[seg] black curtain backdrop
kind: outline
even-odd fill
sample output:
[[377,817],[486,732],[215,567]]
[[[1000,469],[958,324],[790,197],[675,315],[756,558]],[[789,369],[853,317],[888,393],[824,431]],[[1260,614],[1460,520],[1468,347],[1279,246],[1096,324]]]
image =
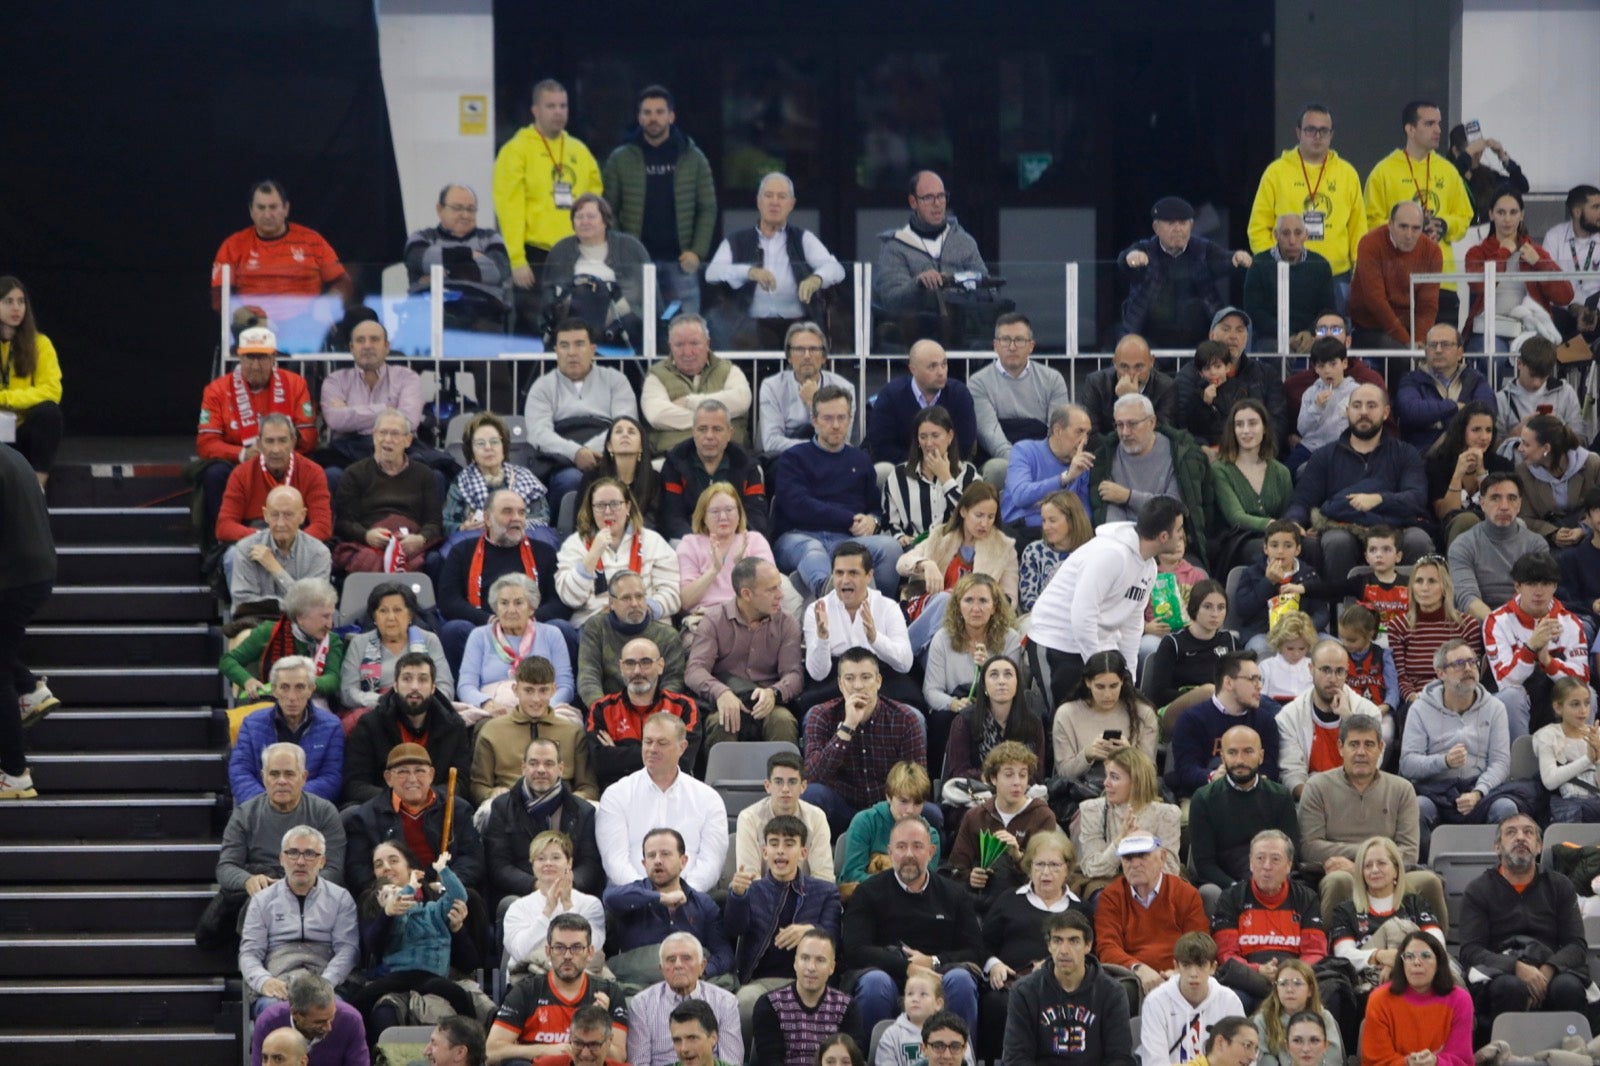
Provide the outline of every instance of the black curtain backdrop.
[[62,359],[69,435],[190,433],[218,341],[217,318],[209,305],[209,268],[225,236],[247,225],[252,182],[270,176],[284,182],[292,200],[291,219],[320,231],[348,264],[394,262],[404,242],[404,218],[380,71],[375,7],[372,0],[317,0],[244,4],[235,0],[29,3],[8,6],[0,84],[6,134],[0,165],[0,274],[17,274],[30,291],[41,330],[52,338]]

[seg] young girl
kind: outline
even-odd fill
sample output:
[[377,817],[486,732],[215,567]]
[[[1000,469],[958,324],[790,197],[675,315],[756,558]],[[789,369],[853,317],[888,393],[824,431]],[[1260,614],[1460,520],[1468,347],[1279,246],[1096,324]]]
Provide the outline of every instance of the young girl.
[[1296,611],[1283,614],[1268,633],[1267,641],[1274,654],[1259,663],[1263,678],[1262,693],[1280,703],[1285,703],[1312,687],[1309,653],[1317,638],[1317,632],[1311,617],[1303,612]]
[[1023,548],[1020,561],[1020,587],[1019,612],[1028,613],[1058,568],[1070,553],[1093,537],[1093,529],[1082,502],[1075,492],[1060,490],[1045,497],[1040,506],[1042,537]]
[[1252,1019],[1262,1038],[1257,1066],[1291,1066],[1287,1026],[1288,1019],[1304,1010],[1323,1017],[1329,1045],[1321,1060],[1322,1066],[1343,1066],[1345,1058],[1339,1033],[1334,1017],[1321,1004],[1315,974],[1309,965],[1297,959],[1287,959],[1280,963],[1273,985],[1273,991]]
[[1388,649],[1376,643],[1380,621],[1374,611],[1360,604],[1352,604],[1341,612],[1338,622],[1338,637],[1349,658],[1349,687],[1359,695],[1371,701],[1380,711],[1385,746],[1393,742],[1393,716],[1400,704],[1398,682],[1393,660]]
[[1553,684],[1551,697],[1552,708],[1557,720],[1536,731],[1532,738],[1544,787],[1551,791],[1551,822],[1600,822],[1600,741],[1600,727],[1590,722],[1590,689],[1584,682],[1574,677],[1562,677]]
[[1170,737],[1178,718],[1186,709],[1212,697],[1217,659],[1220,655],[1239,649],[1232,632],[1223,628],[1228,610],[1228,602],[1224,585],[1209,578],[1194,585],[1188,594],[1187,613],[1190,620],[1187,625],[1160,639],[1159,645],[1140,668],[1140,690],[1158,709],[1163,737]]
[[[1180,629],[1190,621],[1186,606],[1191,590],[1200,582],[1208,579],[1206,571],[1186,560],[1187,545],[1186,532],[1181,530],[1167,551],[1157,555],[1158,568],[1155,589],[1145,612],[1144,629],[1139,651],[1139,667],[1158,648],[1163,638]],[[1176,606],[1176,616],[1156,617],[1156,600],[1170,594],[1170,603]],[[1163,592],[1163,586],[1169,586],[1168,592]]]
[[[927,1061],[921,1053],[923,1023],[936,1012],[944,1009],[945,1002],[940,977],[928,972],[918,972],[905,979],[904,1010],[887,1028],[873,1052],[873,1066],[926,1066]],[[965,1060],[966,1066],[974,1065],[973,1041],[969,1040]]]

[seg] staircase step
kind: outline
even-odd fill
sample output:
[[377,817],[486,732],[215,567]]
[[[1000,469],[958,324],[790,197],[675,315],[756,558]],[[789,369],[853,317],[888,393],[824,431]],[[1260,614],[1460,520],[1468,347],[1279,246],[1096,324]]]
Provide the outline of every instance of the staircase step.
[[88,883],[141,881],[154,882],[205,882],[213,880],[220,849],[219,840],[194,839],[134,842],[119,840],[36,840],[0,843],[0,885],[34,885],[53,882]]
[[29,756],[30,769],[39,788],[49,793],[147,791],[152,792],[190,792],[202,790],[222,791],[226,786],[226,754],[219,750],[190,750],[183,751],[88,751],[44,752]]
[[77,667],[106,665],[129,666],[162,665],[215,666],[223,651],[223,642],[218,631],[203,622],[185,625],[42,625],[29,628],[23,643],[23,659],[33,665],[36,673],[50,673],[49,664],[63,664]]
[[208,1026],[147,1028],[121,1030],[97,1024],[95,1028],[30,1029],[0,1033],[0,1043],[13,1048],[15,1059],[31,1066],[81,1066],[85,1063],[114,1061],[120,1066],[170,1066],[175,1062],[187,1066],[238,1066],[240,1059],[239,1035],[234,1032],[218,1032]]
[[179,708],[149,707],[79,707],[63,705],[30,729],[27,735],[29,749],[34,752],[56,752],[66,750],[127,750],[223,749],[227,743],[227,727],[222,713],[203,707]]
[[58,544],[100,544],[111,542],[142,544],[193,543],[194,531],[188,506],[152,506],[148,507],[51,507],[49,511],[52,533]]
[[[0,887],[0,933],[43,933],[191,932],[216,891],[215,884],[164,885],[119,883],[110,885],[76,885],[53,887],[22,886]],[[6,997],[0,992],[0,1006]]]
[[77,795],[48,792],[33,800],[0,804],[0,839],[91,839],[118,836],[147,840],[204,837],[218,830],[219,799],[215,792],[190,795],[155,794]]
[[115,543],[89,546],[58,546],[58,585],[64,586],[107,583],[160,585],[195,581],[200,577],[201,549],[191,544],[141,545]]
[[175,704],[213,703],[222,699],[224,689],[214,660],[208,665],[194,666],[150,665],[144,666],[54,666],[46,662],[36,662],[38,672],[48,676],[50,689],[63,703],[79,705],[101,705],[122,701],[138,704],[168,705]]
[[59,587],[36,617],[37,622],[192,622],[214,618],[216,612],[214,597],[210,589],[196,582],[170,585],[129,585],[69,586]]
[[[89,1017],[101,1028],[126,1027],[143,1031],[157,1027],[190,1026],[212,1029],[222,1010],[227,985],[221,977],[171,980],[129,980],[77,979],[0,981],[0,1026],[78,1030]],[[9,1041],[10,1034],[0,1034],[0,1041]],[[119,1047],[126,1034],[118,1033]],[[29,1053],[28,1061],[38,1061]]]
[[27,973],[32,977],[72,977],[89,974],[108,977],[135,976],[214,976],[237,970],[237,953],[223,950],[203,950],[195,946],[192,931],[170,933],[0,934],[0,966],[8,973]]

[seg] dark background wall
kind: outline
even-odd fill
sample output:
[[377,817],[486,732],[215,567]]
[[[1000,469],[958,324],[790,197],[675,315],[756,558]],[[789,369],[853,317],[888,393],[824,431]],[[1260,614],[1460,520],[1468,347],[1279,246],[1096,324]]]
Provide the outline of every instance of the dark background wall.
[[37,318],[63,358],[69,434],[182,433],[192,429],[200,391],[208,376],[219,333],[208,295],[210,263],[223,237],[249,224],[247,205],[251,182],[270,175],[284,182],[292,198],[292,219],[322,231],[347,262],[392,262],[403,244],[403,220],[378,63],[376,18],[373,0],[298,0],[273,4],[144,0],[137,3],[31,3],[8,6],[5,57],[0,63],[0,99],[5,101],[6,146],[0,164],[0,272],[19,275],[32,292]]

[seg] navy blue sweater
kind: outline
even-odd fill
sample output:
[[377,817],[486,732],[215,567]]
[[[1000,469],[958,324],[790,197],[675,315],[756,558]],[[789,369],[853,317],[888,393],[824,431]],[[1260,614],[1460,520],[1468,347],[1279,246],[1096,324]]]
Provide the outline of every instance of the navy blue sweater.
[[1279,755],[1278,732],[1275,720],[1280,708],[1276,702],[1263,695],[1257,708],[1241,716],[1226,715],[1212,698],[1183,711],[1174,731],[1166,780],[1179,798],[1191,795],[1207,783],[1211,770],[1220,764],[1220,741],[1223,734],[1234,726],[1245,725],[1254,729],[1261,738],[1264,757],[1259,769],[1262,775],[1275,781],[1279,779]]
[[[875,462],[901,463],[908,459],[913,420],[922,407],[915,394],[913,377],[906,374],[894,378],[877,393],[868,407],[866,448]],[[974,403],[966,385],[959,380],[949,379],[941,392],[937,404],[950,414],[955,430],[960,458],[971,458],[978,442]]]
[[[1347,429],[1336,442],[1315,450],[1302,469],[1290,505],[1282,517],[1309,526],[1311,509],[1318,508],[1330,520],[1368,526],[1382,524],[1402,529],[1419,523],[1429,514],[1426,469],[1419,451],[1385,431],[1375,450],[1366,454],[1357,453],[1350,445],[1350,433]],[[1376,493],[1384,497],[1378,506],[1369,511],[1358,511],[1348,503],[1349,494]]]
[[829,452],[812,440],[782,451],[776,466],[773,528],[775,533],[799,530],[848,534],[855,514],[870,514],[881,519],[881,501],[873,462],[865,452],[848,444],[837,452]]

